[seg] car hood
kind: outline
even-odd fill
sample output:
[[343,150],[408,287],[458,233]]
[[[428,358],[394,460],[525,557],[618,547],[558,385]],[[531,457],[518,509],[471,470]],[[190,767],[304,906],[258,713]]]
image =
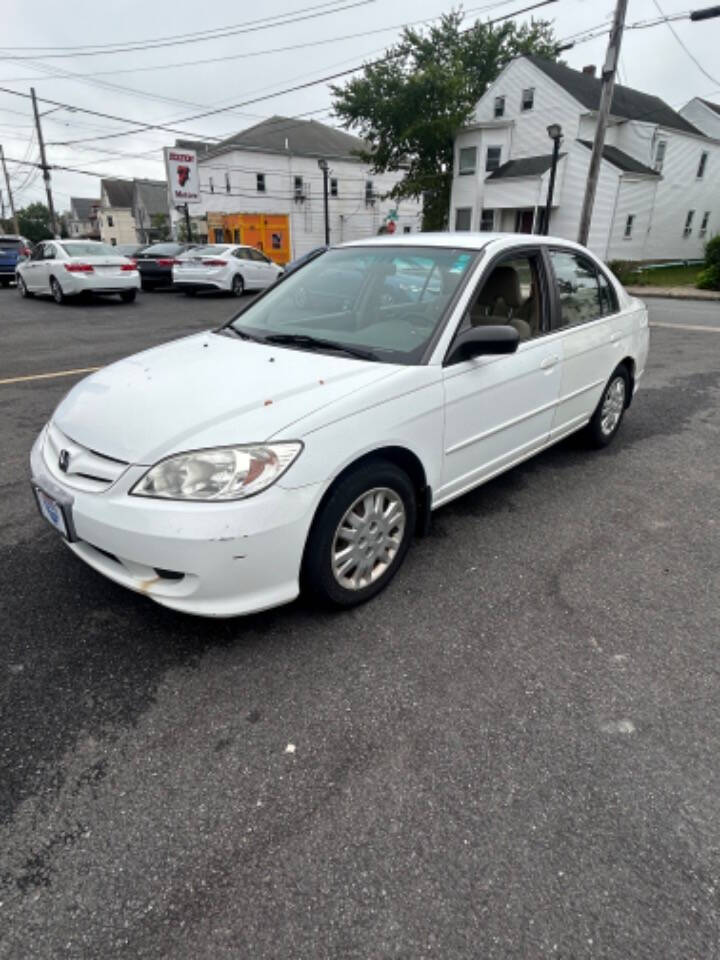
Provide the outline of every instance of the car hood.
[[328,407],[328,421],[332,420],[332,405],[347,395],[400,372],[403,367],[326,354],[265,345],[213,332],[185,338],[141,353],[107,366],[78,383],[59,404],[52,420],[70,439],[103,455],[137,464],[150,464],[167,455],[184,450],[214,446],[263,441],[323,407]]

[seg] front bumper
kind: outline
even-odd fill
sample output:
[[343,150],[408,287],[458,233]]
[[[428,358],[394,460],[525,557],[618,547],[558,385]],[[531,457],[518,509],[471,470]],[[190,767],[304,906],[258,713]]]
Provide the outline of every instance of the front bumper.
[[[78,540],[66,546],[92,567],[110,579],[172,609],[201,616],[228,617],[259,611],[291,601],[299,594],[299,574],[305,544],[320,492],[320,484],[291,489],[275,485],[248,500],[220,504],[166,501],[129,496],[128,492],[148,468],[131,465],[111,487],[101,493],[61,487],[71,501],[72,519]],[[50,492],[59,485],[57,479],[50,475],[42,453],[44,429],[31,450],[32,481]]]

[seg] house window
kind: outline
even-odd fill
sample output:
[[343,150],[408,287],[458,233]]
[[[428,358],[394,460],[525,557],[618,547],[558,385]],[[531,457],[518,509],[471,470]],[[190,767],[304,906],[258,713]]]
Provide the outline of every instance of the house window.
[[223,228],[219,228],[215,227],[213,233],[214,231],[214,239],[215,243],[223,243],[224,235]]
[[459,152],[458,175],[471,175],[475,173],[477,160],[477,147],[468,147],[460,148]]
[[411,232],[411,227],[407,225],[403,227],[403,233],[406,234],[410,234]]
[[112,215],[108,215],[107,220],[107,224],[110,228],[114,226],[113,216]]
[[624,233],[624,238],[628,239],[632,237],[632,233],[635,216],[634,214],[629,214],[626,219]]
[[481,213],[480,226],[480,230],[483,232],[491,232],[494,230],[495,214],[494,209],[483,209]]
[[110,242],[112,246],[116,246],[117,244],[117,239],[115,238],[111,238]]
[[368,207],[374,205],[375,197],[372,180],[366,180],[365,189],[365,203]]
[[699,232],[699,236],[702,237],[706,236],[707,231],[709,222],[710,215],[710,211],[706,211],[703,215]]
[[302,176],[294,176],[294,196],[295,200],[300,200],[304,199],[304,187],[303,180]]
[[455,231],[467,231],[471,230],[472,208],[456,208],[455,219]]
[[692,229],[692,225],[695,211],[690,209],[687,214],[684,228],[683,233],[683,237],[687,238],[691,236]]
[[667,143],[665,140],[659,140],[656,147],[654,167],[656,172],[661,172],[665,158]]
[[527,111],[532,110],[534,105],[534,88],[527,88],[522,91],[521,102],[521,111]]
[[338,196],[338,178],[330,178],[330,194],[333,198]]
[[698,168],[697,173],[697,178],[701,180],[704,176],[706,166],[708,157],[708,152],[702,152],[700,159]]
[[209,188],[211,193],[214,193],[214,181],[213,177],[209,177]]
[[230,194],[231,190],[231,184],[230,173],[226,171],[225,175],[225,179],[226,193]]
[[265,177],[264,173],[257,173],[256,176],[256,186],[257,192],[266,192]]
[[494,102],[494,117],[499,118],[503,117],[505,112],[505,96],[496,96]]
[[485,167],[486,171],[493,171],[498,169],[500,165],[501,155],[501,147],[497,146],[489,146],[487,150]]

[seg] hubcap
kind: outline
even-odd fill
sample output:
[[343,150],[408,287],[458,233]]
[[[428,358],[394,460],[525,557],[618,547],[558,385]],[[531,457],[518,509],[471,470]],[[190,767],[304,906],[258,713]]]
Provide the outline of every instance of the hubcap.
[[605,394],[601,410],[600,425],[604,435],[609,436],[618,426],[625,404],[626,389],[624,378],[616,377],[609,385]]
[[402,543],[406,522],[406,511],[402,500],[396,492],[388,488],[375,488],[361,495],[347,511],[339,523],[332,545],[332,568],[335,579],[344,589],[359,590],[378,580],[390,567]]
[[240,276],[236,275],[233,280],[233,292],[238,296],[242,294],[243,290],[243,282]]
[[52,293],[55,300],[59,303],[62,296],[62,292],[57,281],[53,279],[52,284]]

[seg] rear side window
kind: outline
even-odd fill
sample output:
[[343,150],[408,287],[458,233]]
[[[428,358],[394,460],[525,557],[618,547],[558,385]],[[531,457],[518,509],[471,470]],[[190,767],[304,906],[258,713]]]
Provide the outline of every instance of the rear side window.
[[596,268],[587,258],[575,253],[551,250],[550,254],[560,303],[560,316],[554,324],[555,329],[560,329],[577,326],[599,318],[608,312],[601,299],[601,292]]

